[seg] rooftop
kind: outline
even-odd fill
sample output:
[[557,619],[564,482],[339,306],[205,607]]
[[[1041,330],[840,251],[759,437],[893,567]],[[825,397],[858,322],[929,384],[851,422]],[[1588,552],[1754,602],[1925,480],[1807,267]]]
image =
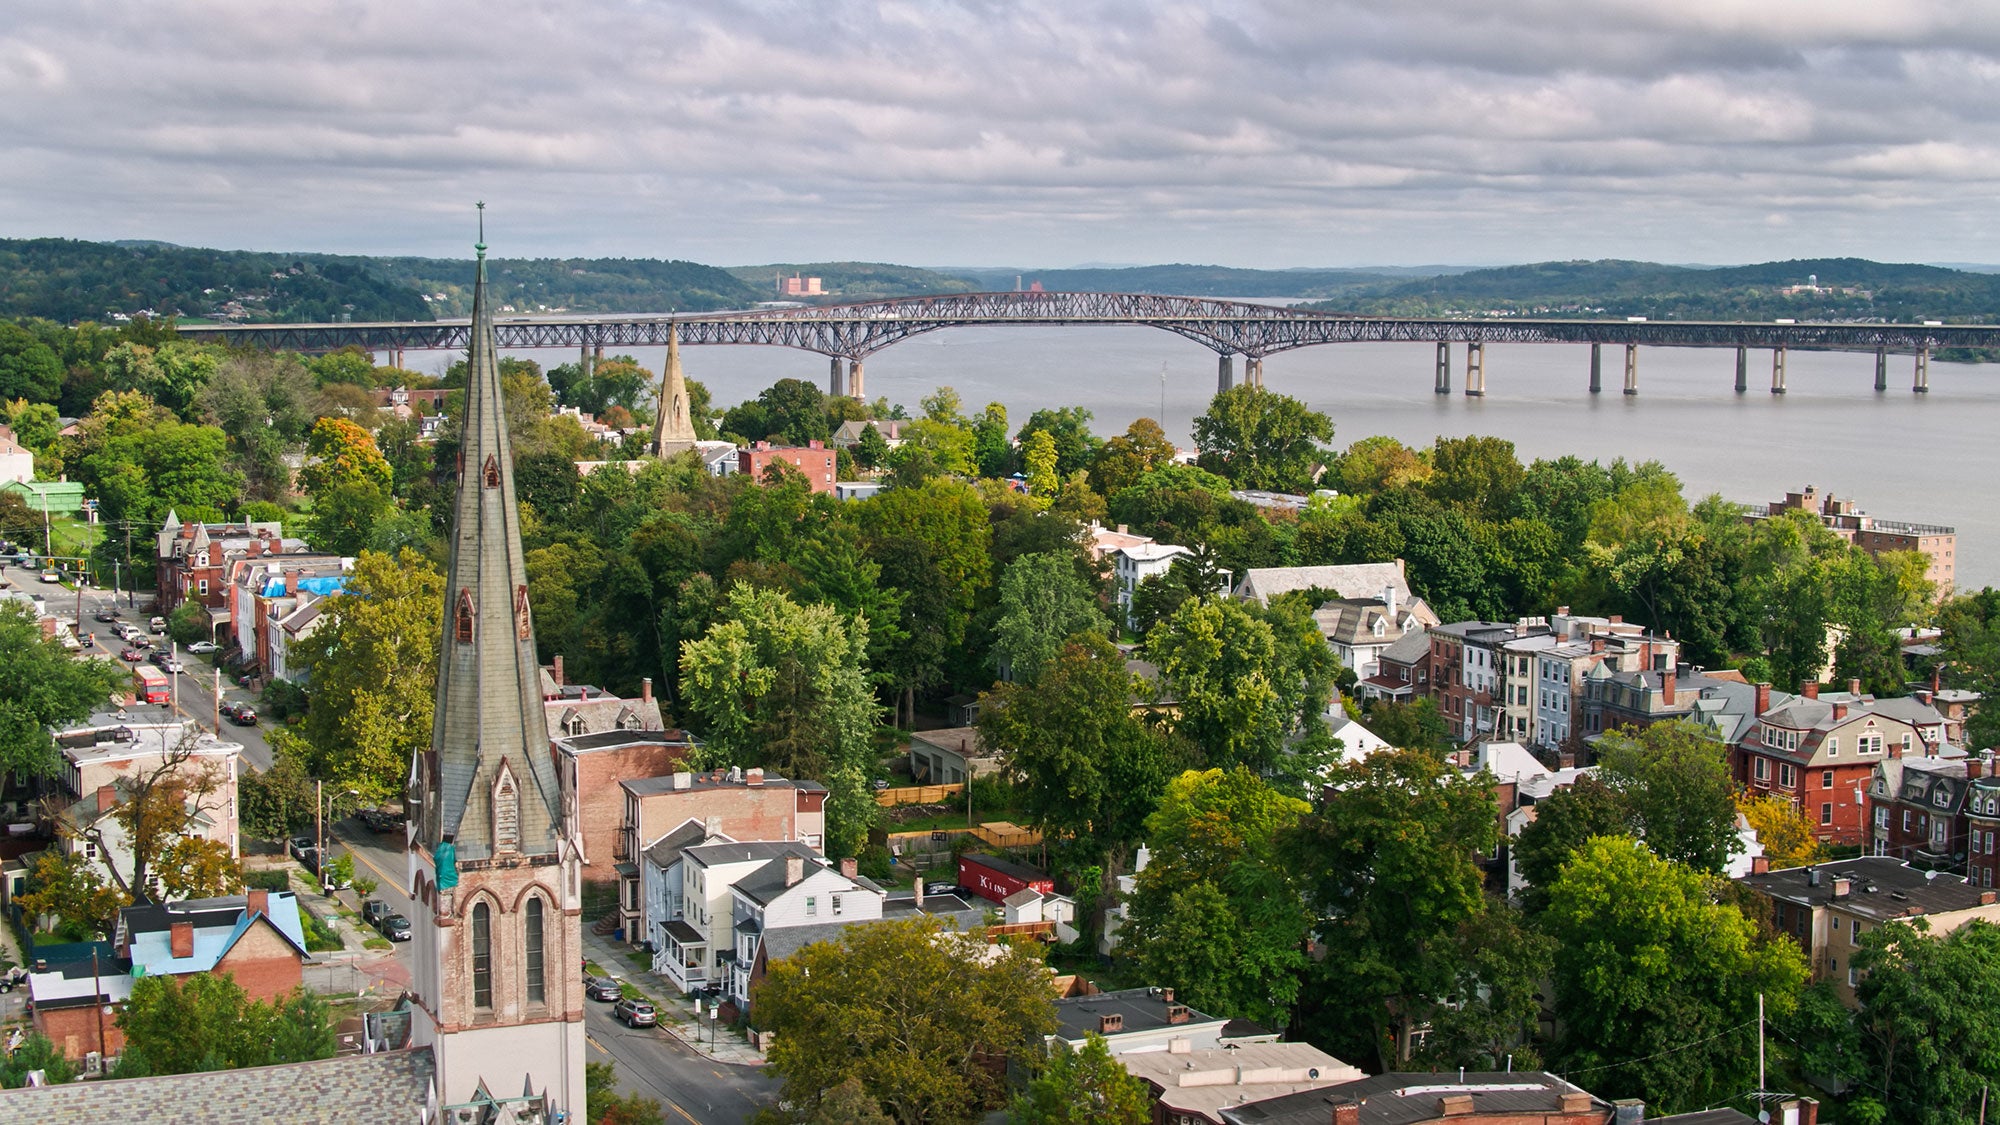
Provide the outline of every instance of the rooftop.
[[[1103,1016],[1122,1016],[1122,1027],[1116,1034],[1128,1035],[1204,1024],[1219,1027],[1226,1021],[1175,1003],[1172,989],[1134,988],[1059,999],[1055,1004],[1060,1036],[1067,1040],[1080,1041],[1088,1034],[1100,1034]],[[1169,1012],[1177,1007],[1182,1013]]]
[[1789,868],[1741,877],[1739,881],[1773,898],[1818,907],[1838,906],[1842,911],[1881,922],[1974,909],[1995,904],[1997,892],[1972,886],[1962,876],[1918,869],[1891,857],[1867,856],[1808,867]]
[[[725,789],[756,789],[820,791],[825,787],[814,781],[795,781],[765,774],[757,784],[752,784],[746,771],[686,771],[650,778],[626,779],[619,783],[631,794],[642,797],[674,792],[698,792]],[[585,744],[592,739],[605,740],[595,745],[580,745],[581,750],[602,749],[645,742],[672,743],[679,732],[608,731],[600,734],[558,740],[560,745]]]
[[3,1095],[11,1116],[18,1120],[159,1123],[199,1120],[206,1125],[260,1125],[278,1118],[301,1125],[399,1125],[419,1118],[435,1075],[430,1048],[416,1048],[265,1067],[119,1080],[104,1080],[6,1091]]
[[1332,1105],[1359,1102],[1361,1125],[1409,1125],[1437,1120],[1442,1114],[1442,1102],[1448,1098],[1470,1098],[1470,1115],[1535,1120],[1544,1115],[1564,1112],[1566,1101],[1584,1110],[1608,1115],[1611,1105],[1566,1080],[1545,1072],[1455,1072],[1441,1073],[1391,1072],[1335,1086],[1223,1109],[1223,1120],[1234,1125],[1323,1125],[1332,1120]]
[[1119,1056],[1127,1072],[1160,1088],[1159,1102],[1174,1111],[1213,1117],[1225,1106],[1321,1088],[1362,1078],[1362,1071],[1308,1044],[1271,1042],[1202,1050],[1137,1052]]

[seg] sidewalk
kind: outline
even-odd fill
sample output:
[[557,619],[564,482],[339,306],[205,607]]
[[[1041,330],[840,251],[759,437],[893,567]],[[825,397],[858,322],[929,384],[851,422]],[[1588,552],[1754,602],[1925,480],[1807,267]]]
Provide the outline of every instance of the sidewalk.
[[660,1027],[699,1054],[714,1061],[738,1066],[764,1066],[766,1057],[731,1028],[718,1026],[697,1017],[692,1003],[680,999],[669,982],[651,971],[639,969],[628,960],[628,948],[606,937],[598,936],[587,923],[582,930],[586,956],[617,979],[631,983],[652,998],[660,1017]]

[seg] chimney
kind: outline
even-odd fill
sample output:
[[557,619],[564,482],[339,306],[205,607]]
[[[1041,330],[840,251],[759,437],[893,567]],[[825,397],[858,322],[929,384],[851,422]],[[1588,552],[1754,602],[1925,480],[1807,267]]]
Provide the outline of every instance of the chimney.
[[246,910],[248,914],[269,916],[269,891],[262,888],[253,888],[248,890],[247,896]]
[[1591,1094],[1579,1090],[1561,1093],[1559,1100],[1558,1112],[1566,1114],[1577,1114],[1591,1112],[1593,1099]]
[[1645,1117],[1645,1104],[1642,1099],[1619,1099],[1613,1103],[1614,1107],[1613,1125],[1642,1125]]
[[1571,607],[1567,605],[1557,606],[1557,616],[1562,617],[1570,617]]
[[1770,870],[1770,858],[1765,855],[1759,855],[1751,858],[1751,874],[1767,874]]
[[1186,1005],[1170,1003],[1166,1007],[1166,1020],[1169,1025],[1176,1025],[1189,1022],[1191,1018],[1190,1010]]
[[858,878],[858,860],[853,857],[846,857],[839,860],[839,873],[847,879],[852,880]]
[[1175,1036],[1168,1041],[1168,1054],[1192,1054],[1192,1041],[1183,1036]]
[[1440,1097],[1436,1114],[1440,1117],[1463,1116],[1473,1114],[1476,1103],[1470,1094],[1453,1094]]
[[1848,686],[1847,690],[1849,694],[1858,698],[1862,695],[1862,681],[1857,677],[1853,677],[1848,680]]
[[1918,690],[1913,693],[1913,697],[1921,704],[1925,706],[1932,705],[1935,697],[1933,692],[1926,690]]
[[913,895],[915,904],[919,909],[923,906],[925,894],[924,879],[919,875],[913,881]]
[[1677,670],[1673,668],[1668,668],[1662,672],[1662,698],[1663,706],[1667,708],[1673,708],[1676,704]]
[[1805,699],[1817,700],[1819,692],[1819,683],[1811,680],[1803,680],[1800,686],[1800,693]]
[[1755,712],[1759,717],[1770,710],[1772,686],[1769,682],[1760,682],[1756,684],[1755,699]]
[[1610,624],[1623,624],[1623,616],[1615,614],[1609,616],[1606,621]]
[[1850,895],[1852,884],[1849,878],[1836,876],[1832,884],[1832,897],[1836,899],[1846,898]]
[[1117,532],[1120,534],[1129,534],[1129,525],[1122,523],[1117,526]]
[[1122,1014],[1103,1014],[1099,1016],[1099,1034],[1106,1035],[1122,1032],[1123,1022]]
[[1395,586],[1391,584],[1384,587],[1382,599],[1385,607],[1385,614],[1393,623],[1398,614],[1399,606],[1399,599],[1398,592]]
[[1930,682],[1930,691],[1934,695],[1942,690],[1941,685],[1942,664],[1933,666]]
[[1589,647],[1590,652],[1594,654],[1600,654],[1605,652],[1607,647],[1605,639],[1601,637],[1594,637],[1590,640]]
[[98,787],[96,792],[97,802],[97,811],[102,814],[113,808],[117,804],[115,787],[111,784],[103,784]]
[[259,537],[251,540],[247,546],[246,553],[247,557],[252,558],[260,557],[263,553],[263,540],[260,535]]
[[1171,1004],[1175,1003],[1175,990],[1171,987],[1162,987],[1160,990],[1161,997],[1164,1003]]
[[170,954],[174,959],[193,957],[194,947],[193,922],[170,922]]
[[788,887],[795,886],[805,878],[804,857],[794,854],[785,857],[785,885]]
[[744,776],[746,785],[750,787],[761,787],[764,782],[764,770],[760,767],[753,767],[746,771]]
[[692,788],[693,774],[689,771],[676,771],[672,776],[672,789],[677,790],[686,790]]
[[1845,703],[1837,702],[1832,705],[1832,718],[1837,721],[1845,719],[1848,712],[1848,705]]
[[651,677],[643,677],[641,683],[641,702],[651,702],[653,697],[653,682]]
[[300,578],[300,572],[296,569],[285,572],[285,596],[295,596],[298,591],[298,585]]
[[1359,1102],[1343,1098],[1332,1105],[1331,1125],[1359,1125]]

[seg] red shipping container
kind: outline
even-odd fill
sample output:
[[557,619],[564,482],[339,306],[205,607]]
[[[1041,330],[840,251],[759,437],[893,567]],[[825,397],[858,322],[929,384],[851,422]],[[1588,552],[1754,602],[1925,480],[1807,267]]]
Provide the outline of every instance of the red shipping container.
[[960,856],[958,868],[958,882],[965,891],[999,903],[1024,889],[1032,889],[1046,895],[1053,894],[1053,881],[1048,875],[1033,868],[984,853],[967,853]]

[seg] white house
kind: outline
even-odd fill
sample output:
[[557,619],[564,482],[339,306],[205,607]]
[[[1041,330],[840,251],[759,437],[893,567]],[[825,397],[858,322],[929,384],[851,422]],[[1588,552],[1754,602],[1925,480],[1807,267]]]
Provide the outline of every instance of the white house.
[[855,873],[852,860],[843,860],[839,871],[809,852],[784,854],[737,879],[730,889],[732,957],[728,959],[726,995],[741,1008],[748,1005],[752,978],[766,933],[797,927],[876,921],[882,919],[885,893],[879,886]]
[[1128,628],[1133,625],[1132,604],[1138,585],[1147,578],[1164,575],[1170,568],[1174,559],[1193,554],[1192,550],[1183,546],[1149,542],[1118,548],[1114,553],[1114,575],[1117,606],[1123,611]]
[[798,842],[739,842],[723,840],[686,846],[679,853],[679,890],[673,891],[671,877],[662,877],[662,897],[678,893],[681,908],[679,918],[666,917],[660,931],[666,944],[656,945],[655,966],[678,988],[690,992],[708,983],[728,981],[727,962],[735,953],[733,889],[737,881],[775,861],[790,856],[817,866],[820,857],[810,848]]
[[34,478],[34,460],[31,452],[18,444],[10,428],[0,424],[0,482],[30,483]]

